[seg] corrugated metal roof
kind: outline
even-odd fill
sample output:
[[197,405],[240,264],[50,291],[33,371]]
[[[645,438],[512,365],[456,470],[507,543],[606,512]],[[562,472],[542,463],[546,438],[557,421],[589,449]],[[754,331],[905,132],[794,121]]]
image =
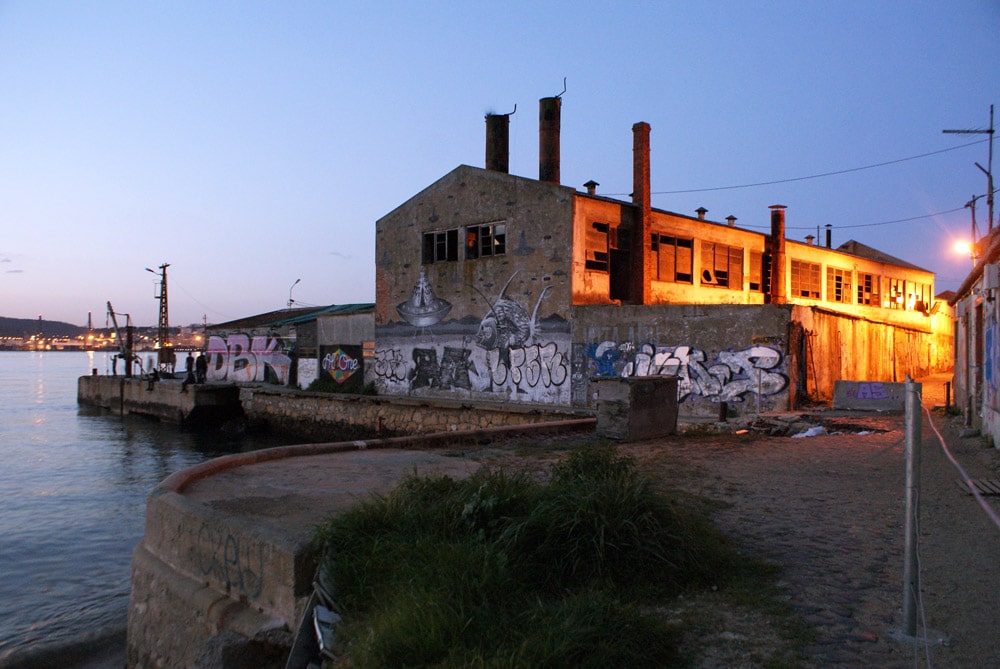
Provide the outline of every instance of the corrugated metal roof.
[[373,311],[375,306],[372,302],[354,304],[332,305],[320,307],[293,308],[283,309],[238,319],[223,323],[208,325],[209,329],[222,329],[227,330],[245,328],[279,327],[299,324],[315,321],[320,315],[349,315]]

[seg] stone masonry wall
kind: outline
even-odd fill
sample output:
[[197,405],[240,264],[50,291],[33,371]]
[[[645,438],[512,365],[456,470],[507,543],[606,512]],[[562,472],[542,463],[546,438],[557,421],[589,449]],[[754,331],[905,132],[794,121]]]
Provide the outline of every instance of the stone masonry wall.
[[552,406],[453,401],[437,399],[382,398],[370,396],[296,392],[270,387],[245,386],[240,389],[240,399],[247,418],[253,423],[299,436],[305,441],[321,442],[480,429],[593,416],[593,410],[572,410]]

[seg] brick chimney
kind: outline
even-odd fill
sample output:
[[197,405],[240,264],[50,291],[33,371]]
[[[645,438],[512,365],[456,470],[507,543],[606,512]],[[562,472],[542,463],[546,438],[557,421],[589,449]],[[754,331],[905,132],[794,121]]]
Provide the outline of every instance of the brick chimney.
[[488,170],[509,173],[509,114],[487,114],[485,118],[486,124],[486,145],[485,168]]
[[770,257],[771,274],[770,279],[770,291],[765,297],[765,302],[773,304],[787,304],[787,295],[785,285],[785,209],[785,205],[773,205],[769,207],[771,211],[771,232],[766,241],[766,250]]
[[632,198],[635,214],[632,230],[631,248],[632,266],[630,301],[635,304],[649,304],[651,300],[651,282],[653,275],[653,258],[650,248],[650,240],[652,229],[650,174],[650,125],[644,121],[633,124],[633,187]]
[[560,184],[560,135],[561,113],[561,97],[540,98],[539,105],[539,181]]

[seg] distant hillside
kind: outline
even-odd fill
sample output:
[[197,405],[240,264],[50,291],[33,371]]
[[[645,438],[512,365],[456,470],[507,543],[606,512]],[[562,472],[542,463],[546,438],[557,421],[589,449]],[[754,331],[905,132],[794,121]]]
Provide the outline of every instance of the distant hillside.
[[75,336],[86,332],[86,328],[65,322],[30,319],[23,319],[0,317],[0,336],[9,337],[26,337],[36,334],[43,334],[50,337]]

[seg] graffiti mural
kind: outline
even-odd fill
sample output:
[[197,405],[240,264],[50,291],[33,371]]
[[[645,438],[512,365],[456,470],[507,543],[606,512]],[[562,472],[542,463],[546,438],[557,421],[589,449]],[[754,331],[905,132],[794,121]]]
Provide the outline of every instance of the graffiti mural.
[[353,345],[341,345],[337,346],[320,346],[320,367],[324,379],[332,380],[344,388],[359,388],[363,386],[364,375],[363,354],[361,346]]
[[281,338],[260,335],[252,336],[241,333],[234,333],[227,336],[211,335],[208,339],[206,354],[209,363],[207,374],[209,380],[239,383],[261,382],[283,385],[288,382],[291,359],[289,354],[294,341]]
[[408,325],[395,324],[381,328],[376,334],[381,347],[376,350],[370,376],[381,392],[391,394],[456,393],[462,396],[486,394],[497,399],[506,398],[529,402],[569,404],[570,336],[568,322],[557,316],[539,320],[539,310],[550,290],[546,285],[528,307],[509,296],[518,271],[514,271],[493,300],[477,290],[490,307],[478,317],[468,315],[458,320],[443,321],[438,317],[451,310],[451,305],[433,295],[422,272],[412,299],[397,306],[397,311]]
[[997,367],[998,357],[998,323],[989,323],[984,332],[984,346],[985,350],[983,370],[984,378],[985,403],[990,406],[994,406],[998,388],[998,371]]
[[713,402],[742,402],[750,392],[762,397],[777,394],[787,387],[789,378],[782,372],[783,354],[772,346],[756,345],[737,351],[720,351],[713,359],[703,350],[684,345],[671,347],[656,346],[648,343],[637,346],[630,342],[620,343],[607,341],[588,347],[586,354],[590,362],[592,376],[620,376],[625,377],[659,375],[678,377],[678,398],[680,402],[695,395]]

